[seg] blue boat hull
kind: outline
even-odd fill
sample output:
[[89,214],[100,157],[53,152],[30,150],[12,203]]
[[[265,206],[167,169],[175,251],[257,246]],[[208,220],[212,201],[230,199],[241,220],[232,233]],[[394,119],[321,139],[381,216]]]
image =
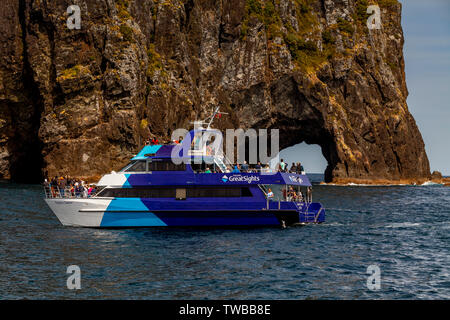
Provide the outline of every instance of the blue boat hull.
[[118,227],[226,227],[243,226],[247,227],[268,226],[286,226],[305,223],[320,223],[325,221],[325,211],[319,203],[306,204],[287,202],[270,202],[269,204],[259,201],[228,201],[221,199],[205,201],[197,200],[173,201],[156,201],[151,199],[129,198],[118,198],[114,199],[98,198],[79,199],[45,199],[63,225],[107,228]]
[[105,212],[101,222],[100,227],[159,227],[163,226],[168,227],[224,227],[245,226],[249,227],[270,226],[277,226],[288,225],[312,223],[321,223],[325,221],[325,213],[323,209],[320,213],[314,212],[278,211],[267,210],[255,211],[242,211],[235,210],[231,211],[164,211],[142,212]]

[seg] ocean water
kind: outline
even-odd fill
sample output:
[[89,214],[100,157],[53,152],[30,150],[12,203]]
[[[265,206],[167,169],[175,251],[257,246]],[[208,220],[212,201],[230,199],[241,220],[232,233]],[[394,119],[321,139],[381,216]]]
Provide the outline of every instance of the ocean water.
[[[438,186],[367,187],[315,186],[313,198],[326,206],[326,223],[301,227],[246,229],[94,229],[63,227],[43,201],[43,191],[41,186],[0,183],[0,299],[431,299],[450,299],[450,188]],[[67,267],[71,265],[79,265],[81,272],[81,290],[67,290]],[[370,290],[367,286],[367,267],[377,265],[380,269],[380,290]]]

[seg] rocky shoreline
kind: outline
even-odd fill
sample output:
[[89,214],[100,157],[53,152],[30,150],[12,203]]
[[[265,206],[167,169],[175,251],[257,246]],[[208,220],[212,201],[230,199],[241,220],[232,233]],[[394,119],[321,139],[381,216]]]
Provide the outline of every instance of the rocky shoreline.
[[321,185],[326,185],[349,186],[355,185],[364,186],[400,186],[417,185],[415,186],[426,185],[427,183],[434,184],[439,184],[445,186],[450,187],[450,177],[445,177],[438,179],[400,179],[396,180],[378,179],[336,179],[335,181],[328,183],[322,182]]

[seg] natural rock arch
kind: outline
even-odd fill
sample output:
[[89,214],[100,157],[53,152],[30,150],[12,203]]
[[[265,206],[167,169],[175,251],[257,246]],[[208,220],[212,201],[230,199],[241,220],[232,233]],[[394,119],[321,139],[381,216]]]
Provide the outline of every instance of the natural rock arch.
[[[0,178],[11,178],[11,171],[19,171],[27,154],[40,155],[38,162],[50,176],[61,174],[96,176],[117,168],[133,155],[146,133],[165,140],[175,128],[187,128],[195,118],[202,118],[212,105],[220,104],[231,115],[218,128],[280,128],[282,147],[304,141],[320,145],[329,165],[326,171],[326,181],[345,179],[421,179],[430,177],[429,165],[421,135],[406,103],[408,92],[405,83],[400,3],[389,1],[381,2],[382,29],[367,31],[363,2],[342,0],[328,1],[269,0],[187,1],[174,0],[78,1],[82,14],[82,29],[69,31],[64,22],[67,7],[60,1],[5,0],[0,15],[2,25],[0,54],[5,57],[0,64]],[[11,117],[13,108],[21,115],[31,114],[33,126],[20,137],[15,128],[27,127],[27,116]],[[38,147],[31,153],[26,153],[24,140]],[[13,155],[21,155],[21,162]]]

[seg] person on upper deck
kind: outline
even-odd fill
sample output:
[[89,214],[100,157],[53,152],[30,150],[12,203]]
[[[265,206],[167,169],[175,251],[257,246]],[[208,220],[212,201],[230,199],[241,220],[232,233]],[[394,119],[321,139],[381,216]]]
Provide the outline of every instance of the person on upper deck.
[[281,162],[279,164],[279,171],[281,172],[285,172],[287,168],[287,164],[284,161],[284,159],[281,159]]
[[248,172],[249,167],[246,161],[245,160],[241,167],[241,171],[244,172]]
[[294,162],[293,162],[289,171],[291,173],[296,173],[297,169],[297,168]]
[[297,174],[299,174],[304,175],[305,173],[304,169],[300,162],[297,162],[296,170]]
[[237,165],[235,165],[233,171],[232,169],[232,173],[240,173],[240,170],[239,170]]
[[205,171],[205,173],[212,173],[212,170],[211,172],[210,168],[207,167]]
[[262,171],[263,172],[269,173],[273,171],[272,170],[269,165],[270,164],[266,164]]

